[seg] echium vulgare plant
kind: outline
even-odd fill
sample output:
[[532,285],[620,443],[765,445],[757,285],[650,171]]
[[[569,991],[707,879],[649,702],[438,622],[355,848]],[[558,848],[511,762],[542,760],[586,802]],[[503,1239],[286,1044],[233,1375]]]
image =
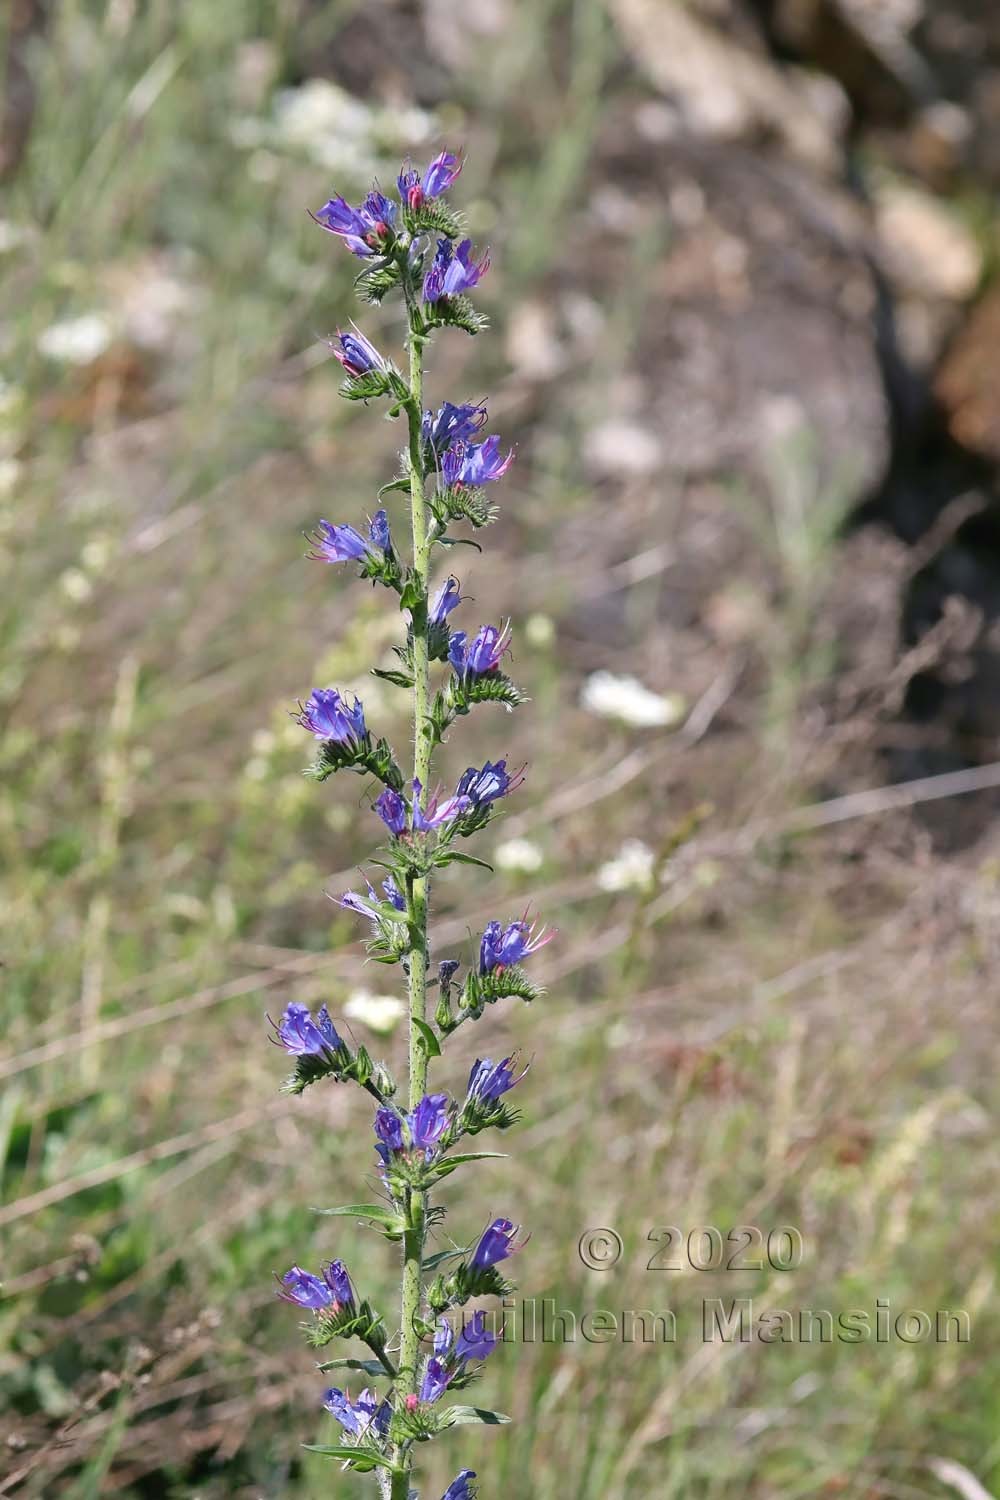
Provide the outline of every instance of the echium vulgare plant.
[[[476,257],[444,195],[460,173],[460,160],[444,151],[420,174],[407,163],[398,176],[398,202],[374,187],[358,208],[335,196],[313,218],[365,263],[356,281],[361,293],[373,305],[396,293],[406,310],[408,370],[405,374],[358,329],[338,333],[332,349],[347,375],[341,391],[348,400],[386,401],[389,417],[405,416],[408,435],[399,473],[378,494],[401,493],[410,502],[410,557],[394,538],[386,509],[378,508],[361,531],[345,520],[318,522],[310,556],[323,563],[355,565],[359,576],[394,593],[407,627],[392,669],[372,668],[375,676],[412,694],[413,766],[408,782],[388,741],[371,734],[361,701],[332,687],[314,689],[297,717],[318,743],[312,778],[352,769],[382,785],[373,807],[389,836],[378,860],[380,888],[342,894],[339,903],[369,924],[368,954],[379,963],[401,965],[409,994],[408,1078],[399,1087],[386,1067],[341,1037],[328,1010],[289,1004],[275,1030],[275,1039],[296,1061],[285,1088],[295,1094],[324,1079],[355,1082],[375,1100],[374,1147],[383,1200],[322,1211],[359,1219],[401,1247],[402,1271],[398,1334],[358,1290],[343,1260],[334,1258],[314,1272],[294,1265],[280,1279],[279,1294],[310,1313],[303,1329],[310,1347],[323,1348],[336,1338],[361,1341],[371,1358],[341,1357],[319,1365],[386,1383],[355,1392],[334,1385],[322,1400],[342,1429],[335,1443],[312,1448],[377,1481],[384,1500],[416,1500],[411,1484],[416,1445],[457,1424],[505,1421],[502,1415],[452,1401],[472,1381],[497,1342],[485,1309],[466,1311],[471,1300],[504,1296],[512,1289],[499,1268],[521,1246],[518,1227],[505,1217],[493,1218],[465,1247],[431,1251],[429,1233],[446,1215],[431,1193],[455,1169],[496,1153],[455,1149],[488,1128],[506,1129],[517,1120],[505,1097],[525,1075],[515,1056],[476,1059],[462,1096],[428,1091],[428,1069],[449,1036],[503,997],[532,1000],[538,992],[522,966],[547,936],[526,918],[489,922],[464,977],[457,959],[445,958],[431,974],[427,908],[431,875],[453,863],[485,864],[460,846],[489,822],[496,806],[523,778],[503,757],[467,769],[449,794],[431,784],[432,756],[455,720],[482,703],[513,708],[524,700],[504,669],[511,625],[483,623],[474,633],[451,627],[463,595],[453,574],[430,591],[433,553],[472,539],[451,534],[455,526],[485,527],[496,514],[488,492],[513,461],[496,436],[480,436],[488,411],[482,399],[425,408],[423,380],[426,348],[435,330],[452,327],[476,334],[486,323],[467,296],[488,268],[488,255]],[[466,1468],[452,1482],[442,1500],[470,1500],[475,1472]],[[432,690],[431,666],[440,662],[442,682]]]

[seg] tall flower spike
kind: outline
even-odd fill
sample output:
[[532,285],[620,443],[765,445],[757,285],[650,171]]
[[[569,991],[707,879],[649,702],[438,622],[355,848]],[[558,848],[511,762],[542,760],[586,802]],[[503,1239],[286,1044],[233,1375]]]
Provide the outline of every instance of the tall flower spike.
[[[311,538],[310,558],[329,564],[355,563],[357,576],[390,589],[402,614],[393,661],[372,666],[380,682],[411,693],[412,767],[402,768],[388,741],[370,732],[361,700],[334,688],[316,688],[298,708],[297,722],[320,743],[308,774],[318,782],[348,768],[369,778],[372,805],[384,827],[381,886],[344,891],[337,903],[371,924],[365,938],[369,960],[400,967],[407,990],[406,1074],[400,1083],[363,1047],[342,1041],[325,1005],[316,1012],[293,1000],[272,1028],[274,1042],[296,1060],[283,1090],[294,1095],[327,1079],[355,1083],[375,1100],[374,1133],[381,1202],[340,1210],[402,1248],[402,1271],[397,1322],[358,1297],[343,1260],[329,1260],[316,1272],[294,1263],[278,1280],[278,1296],[309,1314],[302,1326],[313,1350],[337,1339],[359,1341],[374,1358],[332,1360],[322,1368],[357,1367],[386,1384],[357,1394],[331,1386],[320,1399],[341,1430],[313,1451],[335,1457],[346,1470],[377,1478],[382,1500],[409,1500],[419,1488],[413,1468],[421,1446],[471,1413],[485,1421],[506,1421],[501,1415],[449,1404],[498,1344],[485,1308],[476,1307],[460,1327],[452,1316],[475,1299],[505,1295],[511,1285],[498,1270],[524,1243],[511,1219],[494,1218],[468,1252],[430,1257],[427,1235],[445,1213],[432,1197],[441,1178],[470,1170],[482,1154],[463,1149],[465,1139],[517,1123],[505,1097],[526,1076],[514,1053],[500,1060],[478,1057],[456,1098],[428,1077],[452,1031],[477,1021],[487,1005],[510,994],[531,1000],[538,993],[519,967],[549,936],[529,919],[487,922],[476,962],[458,979],[459,961],[431,954],[428,921],[432,878],[452,864],[483,865],[464,847],[525,775],[503,757],[466,768],[452,793],[442,792],[432,771],[433,754],[450,727],[485,701],[515,707],[523,699],[502,671],[511,640],[510,623],[483,624],[473,633],[451,628],[451,616],[463,601],[458,578],[449,575],[431,591],[430,577],[443,571],[437,550],[469,539],[453,533],[465,523],[479,529],[493,515],[482,489],[505,475],[515,455],[496,435],[481,436],[488,417],[486,400],[430,403],[424,395],[424,350],[439,328],[479,331],[486,323],[464,295],[479,284],[490,263],[460,232],[460,219],[442,199],[462,171],[459,155],[445,149],[420,170],[405,162],[397,179],[398,201],[375,184],[358,205],[334,194],[313,217],[364,263],[355,285],[370,303],[398,299],[405,311],[406,375],[354,325],[340,330],[329,346],[346,373],[339,394],[355,403],[386,397],[408,434],[402,470],[378,493],[403,492],[410,513],[393,538],[388,511],[376,500],[366,527],[321,520]],[[459,1471],[441,1500],[475,1500],[474,1469]],[[395,997],[371,998],[395,1019]]]

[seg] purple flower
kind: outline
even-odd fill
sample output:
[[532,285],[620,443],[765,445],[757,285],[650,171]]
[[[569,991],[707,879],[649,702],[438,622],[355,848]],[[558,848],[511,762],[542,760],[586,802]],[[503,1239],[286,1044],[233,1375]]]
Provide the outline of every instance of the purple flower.
[[479,486],[500,479],[507,471],[514,459],[514,452],[511,448],[503,459],[499,454],[500,437],[494,434],[479,443],[456,442],[444,454],[441,460],[441,469],[445,483],[450,486],[461,485]]
[[353,705],[349,706],[346,699],[335,689],[315,689],[304,706],[300,703],[300,712],[296,717],[298,722],[321,740],[331,740],[343,744],[353,744],[364,740],[368,736],[363,707],[359,699],[355,697]]
[[480,676],[497,670],[504,655],[510,648],[510,622],[503,626],[499,627],[488,625],[482,626],[470,645],[466,648],[466,632],[456,632],[450,637],[448,657],[457,675]]
[[449,1123],[450,1101],[446,1093],[423,1096],[412,1112],[402,1117],[391,1109],[382,1106],[376,1113],[374,1127],[377,1140],[376,1149],[387,1166],[392,1155],[413,1148],[423,1150],[427,1158],[431,1157],[435,1143],[439,1140]]
[[334,1052],[340,1050],[344,1045],[334,1027],[326,1006],[321,1006],[315,1023],[308,1008],[296,1003],[289,1003],[279,1024],[271,1023],[275,1032],[274,1040],[292,1056],[322,1055],[328,1051]]
[[380,919],[377,907],[378,897],[370,882],[366,881],[368,893],[368,900],[357,893],[349,890],[337,899],[337,903],[343,908],[365,917],[376,924]]
[[372,554],[369,543],[350,525],[337,525],[321,519],[316,531],[309,535],[315,550],[306,555],[311,559],[332,563],[340,563],[355,560],[364,560]]
[[277,1295],[287,1301],[307,1309],[318,1310],[330,1305],[333,1300],[333,1293],[325,1281],[295,1265],[282,1277]]
[[441,1500],[475,1500],[476,1487],[470,1486],[469,1481],[476,1477],[476,1471],[466,1469],[460,1472],[458,1476],[452,1481]]
[[449,1114],[449,1099],[447,1093],[425,1095],[408,1117],[408,1125],[412,1141],[415,1146],[428,1150],[437,1142],[447,1127]]
[[359,1394],[357,1402],[352,1402],[348,1393],[337,1388],[330,1388],[325,1393],[323,1403],[325,1409],[333,1414],[345,1431],[355,1437],[361,1437],[371,1431],[383,1436],[388,1427],[390,1410],[387,1402],[378,1403],[374,1393],[367,1388]]
[[454,1342],[454,1332],[446,1319],[441,1318],[438,1322],[433,1341],[434,1354],[440,1359],[446,1360],[450,1353]]
[[341,363],[348,375],[357,377],[374,370],[384,372],[386,368],[385,360],[376,348],[360,331],[346,332],[339,330],[336,337],[341,347],[335,348],[331,340],[330,346],[335,358]]
[[463,1320],[463,1326],[454,1344],[454,1357],[456,1361],[463,1362],[469,1359],[484,1360],[488,1357],[498,1342],[497,1336],[486,1328],[486,1313],[482,1310],[477,1310],[470,1321]]
[[443,1393],[451,1378],[451,1374],[447,1369],[443,1362],[435,1357],[431,1357],[427,1362],[419,1394],[421,1402],[429,1403],[437,1401]]
[[523,768],[512,775],[508,773],[505,758],[495,763],[487,761],[481,770],[471,766],[463,774],[458,783],[457,795],[467,795],[475,808],[485,806],[506,795],[520,785],[524,776]]
[[485,401],[477,403],[464,403],[456,405],[446,401],[435,414],[425,410],[422,421],[422,435],[424,440],[432,449],[436,455],[443,452],[455,442],[471,440],[488,419]]
[[379,509],[371,519],[369,533],[371,542],[380,548],[387,555],[392,549],[391,536],[386,509]]
[[393,836],[398,837],[406,830],[408,810],[406,800],[396,790],[386,787],[374,803],[374,808]]
[[420,801],[422,793],[421,782],[415,778],[413,782],[413,826],[415,831],[424,832],[435,830],[470,810],[472,803],[468,796],[456,794],[439,803],[439,793],[435,792],[428,800],[426,808],[421,808]]
[[394,908],[400,911],[404,911],[406,907],[405,898],[399,889],[391,873],[381,885],[386,899]]
[[347,248],[355,255],[364,258],[370,257],[389,236],[396,211],[396,205],[375,188],[358,208],[354,208],[339,194],[331,199],[312,217],[321,227],[342,238]]
[[449,189],[460,174],[463,164],[460,158],[455,154],[445,150],[432,160],[425,172],[422,181],[423,193],[430,198],[437,197]]
[[338,1259],[325,1264],[322,1269],[322,1279],[295,1265],[281,1278],[278,1294],[281,1298],[304,1308],[316,1310],[331,1306],[335,1312],[342,1307],[353,1307],[355,1301],[353,1288],[344,1263]]
[[495,1065],[490,1058],[476,1060],[470,1072],[466,1096],[471,1100],[486,1102],[495,1102],[505,1093],[515,1086],[525,1075],[528,1070],[527,1066],[515,1077],[514,1072],[517,1062],[516,1052]]
[[536,932],[537,924],[528,924],[526,920],[511,922],[505,930],[498,921],[489,922],[484,930],[481,946],[480,961],[480,975],[517,964],[551,940],[554,934],[543,928]]
[[519,1244],[513,1243],[520,1227],[514,1225],[509,1219],[497,1218],[485,1230],[479,1242],[471,1261],[472,1269],[484,1270],[502,1261],[523,1247],[524,1241]]
[[322,1269],[324,1279],[333,1294],[333,1303],[335,1308],[346,1307],[353,1307],[355,1300],[353,1287],[345,1265],[342,1260],[336,1259],[325,1264]]
[[432,265],[425,275],[423,285],[423,301],[433,304],[441,299],[459,295],[474,288],[488,269],[490,262],[489,251],[485,252],[478,262],[471,257],[472,239],[465,239],[454,247],[448,238],[438,239],[438,246]]
[[441,962],[438,967],[438,978],[439,986],[443,989],[448,989],[454,976],[460,966],[460,960],[449,959]]
[[466,653],[465,649],[467,638],[467,632],[459,630],[451,634],[449,638],[448,659],[457,675],[463,675],[466,665]]
[[462,162],[456,155],[443,150],[429,165],[421,178],[408,161],[404,164],[397,179],[400,195],[412,210],[418,209],[426,198],[435,198],[449,189],[462,170]]
[[429,622],[433,625],[441,624],[455,607],[461,602],[460,587],[458,580],[450,575],[433,598],[429,611]]
[[[403,1151],[405,1145],[402,1119],[392,1110],[382,1106],[376,1113],[374,1127],[377,1140],[385,1149],[387,1153]],[[388,1159],[383,1155],[383,1160]]]

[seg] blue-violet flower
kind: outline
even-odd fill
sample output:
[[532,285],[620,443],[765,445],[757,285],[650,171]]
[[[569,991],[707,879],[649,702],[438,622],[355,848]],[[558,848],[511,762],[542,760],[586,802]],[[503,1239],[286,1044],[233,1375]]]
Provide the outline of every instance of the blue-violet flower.
[[441,299],[459,295],[474,288],[488,269],[490,262],[489,252],[485,251],[478,263],[471,256],[472,239],[465,239],[455,247],[447,237],[438,240],[437,250],[431,266],[424,277],[423,288],[423,301],[432,304]]

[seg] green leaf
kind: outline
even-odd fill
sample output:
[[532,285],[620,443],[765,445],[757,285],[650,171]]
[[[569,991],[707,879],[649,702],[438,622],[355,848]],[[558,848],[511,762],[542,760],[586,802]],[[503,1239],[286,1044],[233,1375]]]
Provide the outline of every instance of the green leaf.
[[432,1271],[439,1265],[451,1259],[464,1258],[469,1252],[471,1245],[463,1248],[437,1252],[422,1261],[422,1270]]
[[388,482],[380,487],[377,493],[380,499],[384,494],[396,491],[401,491],[405,493],[409,493],[411,488],[411,480],[409,475],[402,475]]
[[505,1414],[471,1406],[453,1406],[443,1412],[441,1418],[441,1426],[476,1424],[489,1425],[497,1425],[509,1423],[512,1419]]
[[382,1364],[376,1360],[364,1360],[352,1358],[340,1358],[318,1364],[317,1369],[324,1373],[337,1369],[344,1368],[362,1372],[372,1377],[385,1376],[389,1373]]
[[303,1444],[304,1449],[321,1455],[348,1461],[357,1472],[364,1473],[371,1472],[374,1468],[379,1467],[395,1472],[395,1466],[391,1460],[380,1454],[375,1450],[361,1447],[357,1448],[338,1445],[325,1445]]
[[484,868],[493,873],[493,868],[488,862],[464,852],[453,850],[448,850],[435,862],[442,866],[455,862]]
[[418,1032],[429,1058],[441,1057],[441,1048],[438,1040],[430,1025],[417,1017],[411,1017],[411,1023]]
[[313,1208],[312,1211],[325,1216],[339,1216],[363,1218],[376,1221],[394,1229],[404,1229],[405,1225],[398,1214],[377,1204],[357,1204],[331,1208]]
[[371,675],[397,686],[404,688],[410,688],[414,685],[412,676],[398,671],[375,668],[371,668]]
[[466,1153],[445,1157],[435,1165],[434,1170],[437,1179],[443,1178],[464,1163],[486,1159],[503,1159],[507,1153],[481,1152],[483,1153]]

